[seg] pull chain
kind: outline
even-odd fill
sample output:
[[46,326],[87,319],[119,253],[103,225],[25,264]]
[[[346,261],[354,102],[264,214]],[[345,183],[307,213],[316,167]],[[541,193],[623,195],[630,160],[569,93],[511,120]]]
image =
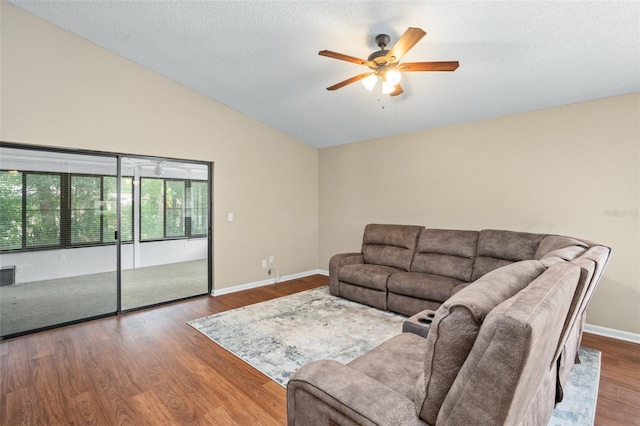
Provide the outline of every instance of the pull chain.
[[382,81],[380,78],[377,83],[377,99],[380,104],[381,102],[381,109],[384,110],[385,108],[384,104],[382,100]]

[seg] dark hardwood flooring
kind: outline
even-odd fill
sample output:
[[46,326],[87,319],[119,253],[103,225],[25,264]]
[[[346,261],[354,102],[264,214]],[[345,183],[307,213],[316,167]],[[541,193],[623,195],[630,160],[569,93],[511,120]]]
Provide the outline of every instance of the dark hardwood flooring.
[[[188,320],[328,284],[328,277],[317,275],[270,286],[214,297],[207,296],[123,315],[101,319],[12,339],[0,342],[0,425],[198,425],[286,425],[285,389],[223,349],[186,324]],[[596,425],[640,425],[640,345],[584,334],[583,345],[603,351],[602,370],[596,418]]]

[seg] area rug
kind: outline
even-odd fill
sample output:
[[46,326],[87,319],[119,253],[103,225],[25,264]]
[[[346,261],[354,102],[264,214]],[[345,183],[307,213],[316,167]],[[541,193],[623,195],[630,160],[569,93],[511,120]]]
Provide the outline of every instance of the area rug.
[[[215,342],[257,369],[284,387],[293,373],[303,365],[318,359],[332,359],[345,364],[393,336],[400,333],[406,317],[377,309],[330,295],[327,286],[310,290],[194,320],[187,323]],[[582,364],[575,366],[565,388],[564,401],[557,406],[549,425],[561,426],[593,424],[599,377],[600,352],[582,347],[580,353]]]
[[332,359],[343,363],[347,363],[381,343],[401,332],[403,323],[406,317],[373,308],[330,295],[327,286],[318,288],[224,312],[188,322],[192,326],[284,387],[293,372],[307,363],[321,359]]
[[548,426],[564,426],[593,425],[595,416],[596,404],[599,384],[601,357],[601,352],[593,349],[581,347],[579,350],[579,357],[582,363],[574,365],[564,389],[564,396],[563,401],[556,406]]

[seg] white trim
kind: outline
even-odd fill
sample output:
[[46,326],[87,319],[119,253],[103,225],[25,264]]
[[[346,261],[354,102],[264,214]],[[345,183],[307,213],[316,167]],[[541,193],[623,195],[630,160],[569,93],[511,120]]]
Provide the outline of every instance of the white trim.
[[633,333],[599,326],[589,324],[585,324],[583,331],[589,333],[603,336],[621,340],[627,341],[640,344],[640,334]]
[[317,269],[315,270],[298,273],[283,276],[279,278],[274,278],[243,284],[221,289],[214,289],[211,294],[213,296],[218,296],[245,290],[251,289],[282,282],[300,278],[302,278],[317,274],[328,275],[328,272]]
[[316,269],[316,273],[321,275],[328,276],[329,276],[329,271],[327,270],[322,270],[318,269],[317,271]]

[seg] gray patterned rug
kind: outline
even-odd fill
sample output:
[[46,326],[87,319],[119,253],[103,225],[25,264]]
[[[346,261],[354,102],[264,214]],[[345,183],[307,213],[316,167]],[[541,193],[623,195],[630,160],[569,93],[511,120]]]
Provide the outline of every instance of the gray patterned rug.
[[[257,369],[284,387],[295,370],[312,361],[322,359],[332,359],[345,364],[393,336],[400,333],[406,317],[373,308],[330,295],[327,286],[314,289],[194,320],[187,323],[215,342]],[[572,426],[593,424],[600,369],[600,352],[590,349],[580,348],[582,364],[574,366],[565,390],[565,399],[555,410],[549,425],[558,426]]]

